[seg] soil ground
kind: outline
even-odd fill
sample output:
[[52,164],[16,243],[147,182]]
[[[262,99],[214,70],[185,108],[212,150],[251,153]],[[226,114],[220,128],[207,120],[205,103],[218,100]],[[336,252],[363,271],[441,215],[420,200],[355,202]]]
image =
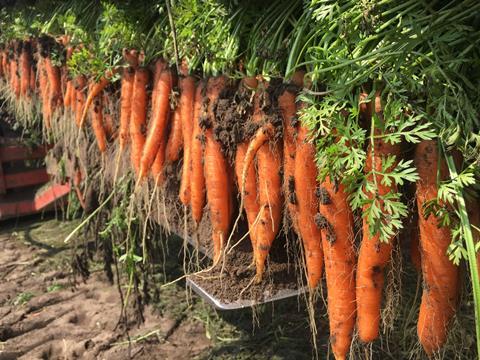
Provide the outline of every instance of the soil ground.
[[[126,324],[119,324],[121,301],[117,286],[109,283],[99,262],[90,267],[91,276],[85,281],[80,278],[73,279],[70,264],[72,253],[70,245],[63,242],[66,235],[77,225],[79,221],[60,221],[53,218],[37,216],[25,220],[0,223],[0,360],[21,359],[242,359],[299,359],[312,357],[307,314],[301,307],[297,299],[272,305],[232,312],[218,313],[186,289],[182,283],[159,289],[159,298],[145,309],[145,322],[138,326],[131,315]],[[173,278],[181,273],[182,265],[174,255],[166,258],[165,273]],[[170,254],[176,254],[175,239],[171,239]],[[325,341],[321,352],[328,353]]]

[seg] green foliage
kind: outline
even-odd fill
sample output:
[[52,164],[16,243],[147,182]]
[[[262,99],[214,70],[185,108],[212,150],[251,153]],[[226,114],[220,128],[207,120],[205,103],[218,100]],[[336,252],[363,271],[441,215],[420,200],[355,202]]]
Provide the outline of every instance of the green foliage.
[[65,286],[61,284],[52,284],[47,287],[47,292],[49,293],[59,291],[65,288]]
[[17,295],[13,301],[13,304],[16,306],[22,306],[26,304],[35,296],[33,293],[29,292],[24,292],[17,294]]

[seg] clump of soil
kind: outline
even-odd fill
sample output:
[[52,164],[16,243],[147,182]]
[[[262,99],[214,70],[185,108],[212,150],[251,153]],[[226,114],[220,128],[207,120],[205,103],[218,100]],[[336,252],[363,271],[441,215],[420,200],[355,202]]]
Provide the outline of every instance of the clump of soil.
[[217,101],[213,106],[215,116],[213,129],[214,133],[214,137],[216,141],[220,142],[223,152],[232,163],[236,152],[236,145],[244,140],[244,129],[245,123],[251,114],[252,106],[250,101],[251,97],[250,95],[252,91],[248,89],[240,83],[228,86],[221,92]]
[[[271,122],[274,126],[276,130],[274,140],[280,140],[283,134],[282,118],[278,104],[278,98],[289,85],[284,85],[281,79],[273,78],[265,88],[261,81],[257,89],[249,89],[242,81],[234,86],[227,86],[221,93],[218,100],[213,106],[215,117],[213,127],[215,139],[221,143],[223,152],[232,163],[235,156],[237,144],[241,143],[250,139],[263,124],[265,122]],[[262,113],[263,117],[261,122],[252,120],[252,116],[256,105]]]
[[293,255],[289,261],[285,246],[285,238],[280,237],[275,240],[274,245],[271,250],[267,262],[264,278],[260,284],[254,284],[252,281],[255,275],[255,267],[253,264],[253,254],[249,238],[245,239],[231,254],[227,255],[224,265],[221,263],[208,273],[203,273],[191,278],[206,291],[224,302],[234,302],[240,300],[245,300],[264,301],[276,295],[282,290],[294,290],[298,289],[298,280],[299,274],[297,271],[298,268]]

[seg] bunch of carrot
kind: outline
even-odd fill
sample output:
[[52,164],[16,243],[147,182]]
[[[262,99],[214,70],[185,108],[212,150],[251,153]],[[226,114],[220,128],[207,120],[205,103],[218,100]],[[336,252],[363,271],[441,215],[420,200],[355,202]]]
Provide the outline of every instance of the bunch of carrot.
[[33,46],[35,46],[35,42],[30,39],[22,41],[12,41],[0,51],[0,78],[5,78],[10,89],[16,99],[30,99],[31,95],[35,90],[36,86],[35,79],[35,69],[33,59]]
[[[262,281],[269,251],[282,226],[282,212],[286,211],[293,228],[303,245],[308,286],[313,292],[320,283],[325,269],[333,353],[337,359],[344,359],[348,354],[356,322],[360,339],[365,342],[374,341],[379,335],[384,270],[390,260],[394,238],[382,244],[378,236],[370,234],[367,219],[363,219],[363,236],[357,256],[354,244],[354,220],[347,188],[336,179],[327,177],[320,182],[315,156],[316,149],[306,126],[297,120],[301,104],[296,101],[297,94],[303,87],[303,73],[298,71],[280,93],[271,90],[274,85],[259,77],[245,77],[236,85],[252,90],[252,111],[250,120],[257,128],[254,134],[237,145],[233,166],[229,162],[215,133],[216,121],[215,105],[223,90],[234,85],[225,75],[198,80],[182,66],[178,74],[161,58],[149,66],[143,65],[136,50],[124,50],[124,65],[107,72],[98,79],[81,75],[70,79],[67,67],[54,65],[47,45],[36,50],[37,40],[14,42],[0,52],[0,77],[5,79],[16,98],[30,99],[34,93],[42,103],[44,127],[50,129],[52,118],[63,108],[81,129],[89,116],[100,153],[105,153],[117,138],[120,154],[130,148],[131,166],[139,183],[151,176],[156,186],[164,185],[166,166],[183,158],[179,200],[184,206],[189,207],[195,224],[200,224],[207,203],[210,214],[215,265],[225,256],[225,247],[231,231],[235,210],[235,182],[240,196],[241,212],[245,211],[252,245],[257,284]],[[425,284],[418,324],[419,339],[427,353],[431,354],[440,348],[445,341],[449,322],[454,314],[458,290],[457,282],[458,270],[448,259],[446,250],[451,240],[449,229],[437,227],[437,219],[432,216],[427,218],[422,213],[425,203],[437,197],[436,168],[445,166],[439,162],[435,141],[424,141],[417,146],[415,161],[420,177],[417,187],[418,218],[421,265]],[[391,155],[400,156],[401,148],[378,140],[369,145],[365,171],[380,170],[382,160]],[[108,90],[118,72],[121,76],[118,125],[112,112],[115,90]],[[369,120],[374,112],[381,120],[383,115],[381,99],[378,93],[373,103],[359,106]],[[68,60],[75,50],[65,38],[62,43]],[[379,196],[396,190],[394,186],[380,185]],[[381,174],[370,180],[383,184]],[[279,111],[275,114],[270,113],[264,103]],[[282,123],[275,122],[276,114],[282,119]],[[178,84],[178,99],[173,93]]]

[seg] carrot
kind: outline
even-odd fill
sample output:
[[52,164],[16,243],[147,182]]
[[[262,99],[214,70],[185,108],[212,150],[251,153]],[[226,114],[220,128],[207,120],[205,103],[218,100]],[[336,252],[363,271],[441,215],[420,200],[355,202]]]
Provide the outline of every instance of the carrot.
[[8,80],[9,70],[8,54],[6,50],[3,51],[3,56],[1,61],[3,70],[4,78]]
[[318,170],[315,161],[315,149],[314,145],[308,142],[308,131],[305,126],[300,126],[298,134],[295,159],[293,166],[294,171],[292,175],[297,180],[295,186],[295,192],[297,200],[296,219],[296,225],[298,229],[298,234],[302,240],[305,253],[305,257],[307,273],[308,285],[310,289],[315,289],[321,279],[323,268],[323,254],[320,228],[315,225],[315,217],[318,213],[319,203],[316,195]]
[[[217,264],[221,257],[224,243],[230,229],[232,216],[231,212],[232,202],[231,180],[229,177],[229,165],[227,160],[222,152],[220,143],[215,140],[212,126],[205,130],[205,147],[204,164],[205,182],[212,226],[212,236],[214,248],[214,264]],[[207,85],[207,94],[209,101],[208,112],[208,116],[212,125],[214,121],[213,107],[226,83],[226,78],[222,76],[218,77],[209,78]]]
[[133,68],[137,68],[139,65],[139,55],[137,50],[131,49],[132,50],[123,49],[123,56],[128,65]]
[[100,94],[95,98],[93,107],[91,110],[91,119],[92,127],[97,143],[99,149],[101,153],[105,153],[107,145],[106,135],[103,122],[103,100]]
[[53,65],[51,58],[47,57],[45,60],[45,67],[48,79],[49,85],[49,94],[48,94],[50,105],[49,104],[51,111],[50,115],[52,115],[59,105],[63,103],[61,87],[60,70],[58,66]]
[[20,81],[19,77],[18,64],[15,58],[12,63],[13,66],[11,67],[12,75],[12,88],[15,95],[17,99],[18,99],[21,93]]
[[275,129],[271,123],[266,123],[258,129],[252,138],[248,146],[244,159],[243,172],[241,182],[241,186],[242,192],[243,194],[246,182],[247,174],[252,163],[255,157],[262,145],[273,137],[274,131]]
[[[379,333],[380,314],[382,295],[384,280],[384,269],[388,263],[391,257],[393,238],[386,242],[380,242],[379,235],[377,234],[373,236],[370,233],[368,220],[364,217],[363,222],[363,238],[361,244],[358,261],[357,282],[357,293],[358,330],[360,339],[365,342],[370,342],[377,338]],[[390,155],[399,155],[399,145],[392,145],[381,140],[381,139],[374,140],[374,152],[369,146],[365,168],[368,173],[373,169],[380,172],[382,165],[382,159]],[[385,195],[396,189],[392,186],[381,185],[382,175],[375,175],[378,188],[379,195]],[[380,119],[383,116],[380,96],[378,93],[375,99],[375,111]],[[368,210],[368,205],[365,205],[364,211]]]
[[359,97],[359,112],[362,117],[364,121],[370,121],[372,117],[373,108],[371,103],[369,100],[367,103],[367,98],[369,94],[362,92]]
[[129,130],[130,130],[130,137],[132,145],[131,152],[131,163],[136,173],[139,173],[142,154],[145,143],[145,136],[144,132],[146,125],[147,106],[148,102],[147,89],[150,75],[147,68],[140,68],[135,71],[135,75],[133,89],[131,114]]
[[112,106],[110,95],[111,97],[111,93],[107,92],[104,92],[102,102],[103,100],[104,118],[104,126],[106,135],[108,140],[111,141],[115,136],[114,123],[113,121],[112,110],[111,106]]
[[73,92],[72,81],[70,80],[68,80],[66,84],[66,89],[64,97],[64,107],[66,108],[71,107],[72,103],[72,90]]
[[[243,193],[244,193],[243,207],[246,213],[249,230],[249,235],[253,251],[254,254],[256,251],[256,224],[257,216],[260,210],[259,204],[257,200],[257,188],[256,173],[253,166],[249,166],[248,170],[245,173],[245,177]],[[248,140],[245,139],[242,143],[237,144],[237,147],[235,157],[235,171],[239,190],[242,191],[242,182],[245,163],[245,159],[249,144]],[[240,85],[245,87],[248,89],[257,89],[258,83],[255,77],[245,77],[242,81]],[[255,258],[255,253],[253,257]]]
[[8,78],[9,84],[13,92],[13,85],[15,74],[15,60],[14,58],[10,56],[9,59],[9,75],[8,73],[9,79]]
[[[191,197],[190,201],[192,214],[193,219],[198,226],[203,216],[203,209],[205,205],[205,179],[203,169],[203,148],[204,134],[201,125],[201,120],[203,116],[203,105],[204,101],[205,82],[201,81],[197,86],[195,94],[192,137],[191,142],[191,164],[190,187]],[[173,138],[174,133],[180,133],[180,140],[181,138],[181,127],[177,125],[176,128],[180,128],[176,132],[171,134],[170,138]],[[175,124],[173,123],[171,132],[173,132],[175,128]],[[172,155],[167,150],[167,158]],[[175,152],[180,153],[181,146],[180,144],[180,149]],[[172,151],[173,146],[169,148]],[[169,149],[167,144],[167,149]]]
[[5,56],[3,51],[0,51],[0,78],[4,77],[5,71],[4,58]]
[[0,51],[0,64],[1,72],[0,77],[7,78],[8,71],[7,64],[7,53],[4,51]]
[[75,120],[77,127],[80,127],[80,122],[85,102],[85,88],[87,84],[87,80],[86,80],[85,76],[81,75],[75,79],[76,84],[75,97]]
[[24,97],[28,95],[30,84],[30,80],[31,56],[30,51],[31,53],[31,46],[29,42],[25,41],[23,45],[20,61],[21,67],[21,95]]
[[2,64],[4,71],[4,77],[7,83],[9,82],[10,76],[10,63],[7,50],[6,52],[5,50],[4,55],[2,60]]
[[[73,95],[75,91],[74,90],[73,80],[68,78],[68,70],[65,65],[64,70],[64,78],[66,81],[66,85],[64,97],[64,107],[66,108],[71,107],[73,110],[74,104],[73,106],[74,102]],[[66,60],[68,61],[71,57],[73,53],[73,47],[69,46],[66,50]]]
[[[165,138],[161,139],[159,147],[155,158],[151,168],[152,176],[157,186],[162,186],[165,180],[164,175],[165,154],[165,150],[166,144]],[[165,137],[165,134],[162,135]]]
[[164,141],[170,108],[169,97],[172,86],[172,77],[170,69],[166,69],[161,72],[155,85],[152,102],[152,119],[149,127],[147,136],[141,157],[140,164],[139,179],[142,179],[146,177],[158,152],[161,141]]
[[83,209],[87,208],[86,207],[84,196],[80,188],[80,187],[82,180],[82,174],[81,170],[77,168],[78,169],[74,169],[74,173],[72,181],[74,186],[77,197],[82,208]]
[[[242,181],[242,198],[244,194],[247,172],[256,152],[257,164],[257,179],[258,200],[260,208],[258,216],[258,222],[254,230],[256,239],[256,248],[254,252],[256,268],[255,283],[261,282],[265,268],[265,262],[272,244],[280,228],[282,197],[280,172],[282,160],[281,148],[279,143],[271,144],[267,141],[273,137],[274,131],[273,126],[269,121],[260,128],[252,139],[246,152],[243,170]],[[253,121],[259,123],[263,120],[265,114],[261,111],[260,97],[262,90],[256,92],[254,100],[254,106]]]
[[30,73],[29,80],[30,78],[29,88],[31,93],[34,94],[36,91],[36,77],[35,68],[33,64],[32,64],[30,68]]
[[[243,193],[244,191],[244,200],[243,207],[246,213],[249,230],[249,235],[251,242],[253,251],[255,254],[257,245],[256,238],[256,228],[257,218],[260,208],[257,198],[258,194],[257,189],[256,174],[254,166],[250,166],[246,172]],[[235,156],[235,171],[238,184],[241,183],[244,170],[245,157],[248,149],[248,143],[243,143],[237,144],[237,148]]]
[[438,219],[432,214],[426,218],[423,210],[426,203],[437,198],[438,191],[437,174],[440,173],[440,178],[444,179],[447,172],[445,161],[440,162],[437,146],[435,140],[426,140],[417,144],[415,152],[415,162],[420,180],[417,181],[417,203],[419,214],[420,242],[422,259],[422,270],[424,284],[417,328],[418,337],[426,353],[430,355],[439,349],[446,341],[449,324],[454,314],[459,291],[458,281],[459,269],[448,259],[447,250],[452,240],[450,229],[446,227],[441,227]]
[[124,150],[129,140],[129,127],[131,114],[132,102],[134,75],[135,73],[133,68],[129,67],[124,69],[122,77],[121,86],[120,113],[119,141],[120,149],[121,153]]
[[50,86],[48,80],[45,68],[45,60],[41,59],[38,66],[39,76],[39,88],[42,105],[42,113],[43,119],[45,123],[45,126],[48,130],[50,127],[50,102],[48,101],[49,87]]
[[331,345],[336,359],[345,359],[351,344],[355,324],[356,310],[355,275],[354,224],[353,214],[348,202],[348,194],[342,184],[336,185],[327,177],[322,183],[320,189],[320,215],[319,220],[324,254],[328,299],[328,312],[329,316]]
[[265,262],[269,252],[270,247],[279,231],[281,219],[282,199],[280,170],[282,161],[280,144],[273,145],[265,144],[259,150],[257,155],[258,171],[258,189],[260,209],[259,221],[256,228],[256,241],[257,245],[256,252],[256,274],[255,279],[257,283],[261,282],[264,271]]
[[97,82],[91,87],[84,105],[82,114],[80,120],[79,127],[82,128],[88,113],[88,111],[94,100],[105,88],[109,84],[111,79],[114,74],[114,71],[107,71],[104,76],[101,77],[98,82]]
[[171,114],[171,119],[170,121],[171,125],[166,147],[166,159],[168,163],[172,163],[178,160],[180,156],[183,146],[183,139],[181,118],[180,111],[180,106],[176,106],[175,110]]
[[182,175],[180,187],[180,192],[179,196],[182,203],[185,205],[189,204],[191,195],[190,190],[191,166],[191,147],[193,127],[193,117],[195,93],[195,79],[190,75],[180,79],[180,115],[182,127],[183,141],[184,147],[183,160]]
[[[297,111],[295,102],[296,94],[291,88],[286,88],[284,92],[278,97],[278,105],[282,114],[284,134],[283,139],[283,151],[284,155],[283,172],[283,190],[287,200],[289,216],[295,231],[298,233],[297,217],[297,208],[295,194],[293,190],[295,187],[294,173],[295,161],[295,151],[296,147],[295,142],[296,133]],[[299,87],[303,86],[303,72],[297,71],[294,75],[294,85]]]
[[[158,97],[159,84],[159,80],[163,71],[167,68],[167,64],[164,60],[160,58],[155,63],[153,73],[153,81],[152,102],[152,112],[156,108],[156,104]],[[152,114],[152,118],[154,117]]]

